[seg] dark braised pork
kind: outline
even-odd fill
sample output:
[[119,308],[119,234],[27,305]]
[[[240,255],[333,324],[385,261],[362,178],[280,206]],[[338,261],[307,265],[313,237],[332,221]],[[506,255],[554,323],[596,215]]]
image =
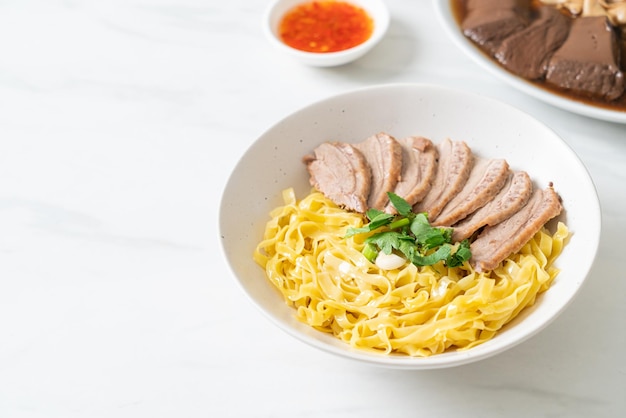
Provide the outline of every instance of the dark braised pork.
[[578,99],[592,103],[602,102],[621,110],[626,102],[624,95],[626,84],[624,79],[626,47],[626,29],[612,26],[610,18],[584,7],[580,10],[563,8],[561,4],[541,5],[531,0],[463,0],[461,10],[463,17],[460,26],[465,36],[511,73],[540,84],[561,94],[568,94]]
[[552,55],[566,40],[569,32],[570,24],[570,19],[554,8],[544,6],[539,9],[539,17],[528,26],[504,39],[496,50],[494,56],[505,68],[514,73],[531,80],[543,78],[547,72],[548,62]]
[[467,0],[466,5],[467,15],[461,26],[463,33],[477,44],[488,53],[494,53],[504,39],[510,35],[526,27],[529,23],[530,5],[528,0]]
[[549,62],[546,77],[546,81],[559,87],[585,96],[609,100],[613,100],[621,96],[624,91],[624,76],[618,64],[619,50],[615,32],[604,15],[596,17],[582,17],[574,20],[568,37],[564,44],[554,54]]

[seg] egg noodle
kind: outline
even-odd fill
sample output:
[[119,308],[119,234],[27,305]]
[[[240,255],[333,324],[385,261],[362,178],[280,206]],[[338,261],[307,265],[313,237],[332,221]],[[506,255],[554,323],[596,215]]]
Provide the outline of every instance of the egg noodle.
[[356,348],[425,357],[451,349],[467,349],[487,341],[526,307],[533,305],[538,294],[548,289],[559,271],[552,264],[561,251],[569,235],[567,227],[560,221],[553,236],[545,229],[539,232],[517,253],[510,256],[495,270],[478,274],[468,263],[456,268],[448,268],[441,262],[432,266],[418,267],[408,262],[398,269],[386,271],[367,260],[361,252],[364,240],[370,233],[344,238],[347,227],[361,227],[368,221],[363,215],[343,210],[319,192],[314,191],[298,202],[292,189],[283,190],[284,205],[273,210],[262,240],[254,251],[254,260],[265,269],[268,279],[282,294],[286,302],[295,308],[298,319],[321,331],[330,333]]

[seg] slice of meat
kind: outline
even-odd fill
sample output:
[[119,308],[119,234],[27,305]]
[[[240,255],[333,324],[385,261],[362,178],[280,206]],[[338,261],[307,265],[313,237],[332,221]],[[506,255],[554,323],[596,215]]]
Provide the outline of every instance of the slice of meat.
[[310,176],[310,184],[339,206],[358,212],[364,213],[368,209],[367,202],[371,185],[371,175],[369,166],[365,158],[357,148],[345,143],[334,142],[330,143],[323,143],[314,150],[314,154],[303,157],[303,162],[305,163]]
[[437,146],[439,158],[437,165],[437,171],[431,188],[422,201],[418,202],[413,208],[414,213],[426,212],[429,219],[435,219],[451,199],[462,190],[468,179],[474,163],[474,157],[470,149],[464,141],[453,141],[446,139]]
[[575,19],[572,23],[568,38],[561,47],[557,50],[549,61],[546,76],[546,81],[563,89],[588,97],[611,101],[621,96],[624,91],[624,75],[619,66],[619,50],[616,35],[605,16],[598,16],[594,17],[582,17]]
[[562,210],[562,206],[558,195],[551,186],[543,190],[536,189],[528,202],[522,209],[506,220],[494,226],[487,226],[470,246],[472,255],[470,262],[478,273],[494,269],[509,255],[520,250],[549,220],[559,215]]
[[450,226],[469,215],[473,212],[482,207],[494,198],[502,188],[508,178],[509,170],[509,166],[506,160],[502,159],[492,159],[476,158],[475,164],[463,189],[455,196],[450,201],[436,218],[430,221],[433,226]]
[[466,16],[461,25],[462,32],[488,53],[493,54],[502,41],[507,37],[516,32],[521,30],[527,26],[529,22],[530,10],[530,0],[468,0],[466,7]]
[[389,201],[387,192],[394,190],[400,178],[402,169],[402,148],[396,139],[385,133],[379,133],[368,138],[362,142],[354,145],[364,156],[371,170],[371,187],[368,202],[368,207],[383,210]]
[[520,210],[528,201],[531,195],[533,189],[532,182],[529,175],[523,171],[513,172],[509,173],[506,183],[498,194],[487,204],[472,214],[453,226],[453,233],[452,238],[453,242],[459,242],[470,237],[477,231],[484,226],[491,225],[495,225],[507,219]]
[[533,80],[543,78],[547,72],[548,62],[552,55],[566,41],[570,27],[570,19],[553,7],[544,6],[539,9],[539,16],[527,27],[503,40],[495,53],[495,57],[505,68],[522,77]]
[[[438,150],[429,139],[419,136],[412,136],[398,140],[402,148],[402,170],[401,177],[395,188],[394,193],[401,197],[411,205],[421,201],[426,194],[430,189],[436,173]],[[395,213],[395,208],[389,203],[385,209],[389,213]]]

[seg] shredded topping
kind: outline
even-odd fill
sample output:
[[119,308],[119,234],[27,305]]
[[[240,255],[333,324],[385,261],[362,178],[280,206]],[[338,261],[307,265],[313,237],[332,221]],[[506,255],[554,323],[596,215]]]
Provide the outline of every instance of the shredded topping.
[[566,9],[574,16],[581,17],[606,15],[613,26],[617,27],[626,26],[626,0],[540,0],[541,3]]

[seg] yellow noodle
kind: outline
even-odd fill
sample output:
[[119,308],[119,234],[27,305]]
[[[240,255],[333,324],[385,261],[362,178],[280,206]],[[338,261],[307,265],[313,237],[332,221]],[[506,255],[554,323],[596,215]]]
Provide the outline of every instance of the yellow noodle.
[[510,256],[492,272],[476,273],[467,262],[463,267],[449,268],[440,263],[432,266],[418,267],[409,263],[395,270],[383,271],[361,254],[366,233],[344,239],[347,227],[361,227],[367,220],[361,215],[342,210],[320,193],[314,191],[298,202],[292,189],[283,191],[284,205],[272,211],[262,240],[254,251],[254,260],[265,269],[268,280],[279,290],[288,304],[293,307],[297,318],[317,329],[334,335],[354,347],[388,353],[401,353],[413,356],[428,356],[446,351],[467,349],[487,341],[525,308],[534,304],[538,294],[547,290],[559,272],[553,265],[569,236],[568,228],[559,221],[554,235],[543,228],[517,253]]

